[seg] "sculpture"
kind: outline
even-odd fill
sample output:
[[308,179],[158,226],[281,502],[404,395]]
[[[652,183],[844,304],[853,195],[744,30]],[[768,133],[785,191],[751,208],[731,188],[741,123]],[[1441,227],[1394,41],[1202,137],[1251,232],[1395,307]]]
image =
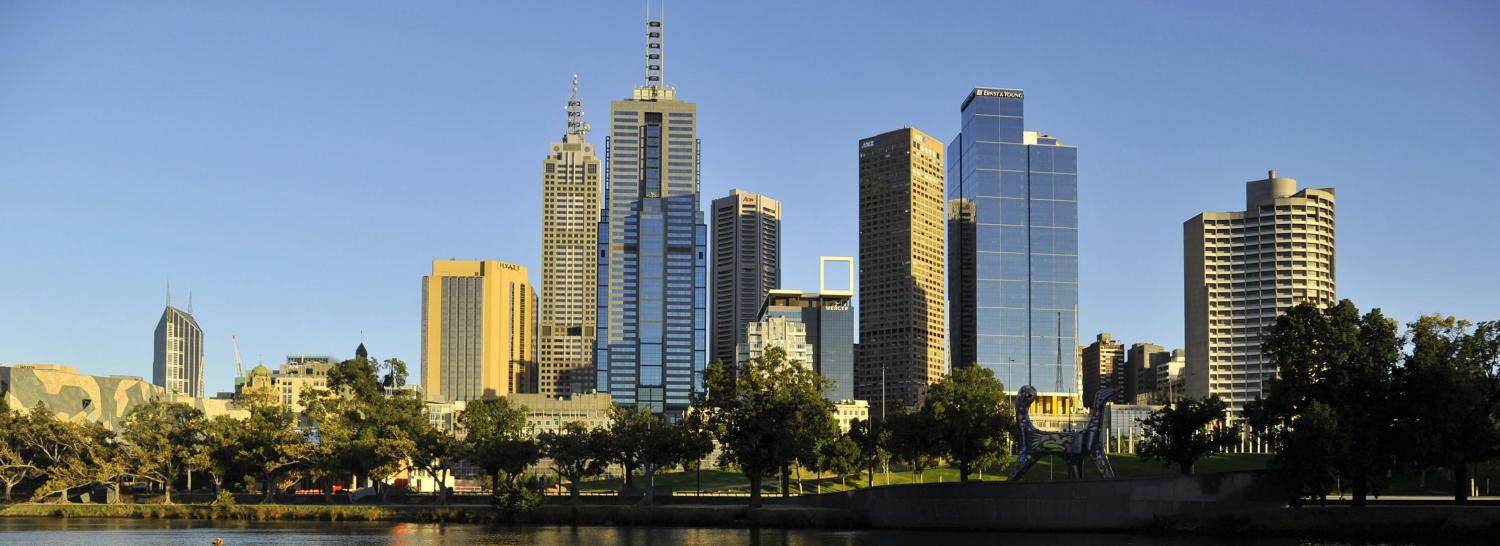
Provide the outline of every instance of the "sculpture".
[[1037,396],[1034,386],[1026,385],[1021,388],[1018,394],[1016,406],[1020,433],[1020,452],[1009,477],[1009,481],[1017,481],[1041,458],[1048,455],[1056,455],[1066,461],[1071,477],[1081,480],[1083,473],[1083,457],[1087,455],[1092,458],[1100,473],[1106,478],[1115,478],[1114,473],[1103,450],[1102,418],[1104,409],[1117,389],[1109,388],[1100,389],[1091,405],[1088,422],[1084,430],[1067,432],[1038,430],[1032,423],[1029,416],[1029,408]]

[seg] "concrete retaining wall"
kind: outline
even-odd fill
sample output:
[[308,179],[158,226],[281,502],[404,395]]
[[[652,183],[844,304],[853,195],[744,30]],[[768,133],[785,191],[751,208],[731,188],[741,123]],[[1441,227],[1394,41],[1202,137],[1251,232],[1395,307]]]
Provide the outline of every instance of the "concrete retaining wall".
[[1253,473],[1225,473],[1204,475],[1100,480],[1007,483],[987,482],[898,485],[793,499],[784,502],[848,510],[862,515],[873,527],[890,528],[1029,530],[1123,530],[1153,527],[1168,518],[1268,508],[1282,504],[1274,492],[1255,480]]

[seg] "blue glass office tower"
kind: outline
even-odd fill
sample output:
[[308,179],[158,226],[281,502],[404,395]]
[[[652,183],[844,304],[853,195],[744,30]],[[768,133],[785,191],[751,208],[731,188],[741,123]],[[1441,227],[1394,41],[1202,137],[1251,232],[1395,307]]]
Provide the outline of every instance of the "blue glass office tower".
[[646,84],[635,89],[631,99],[612,102],[611,129],[606,145],[606,177],[599,235],[597,339],[595,349],[597,387],[620,405],[643,407],[659,413],[679,414],[688,407],[693,394],[701,390],[702,372],[706,360],[707,230],[699,204],[699,144],[696,133],[696,105],[677,100],[675,89],[662,84],[661,20],[647,21]]
[[948,149],[948,230],[951,361],[954,365],[978,365],[992,370],[1010,392],[1030,383],[1040,392],[1038,412],[1061,413],[1070,410],[1079,389],[1076,368],[1078,290],[1076,149],[1051,136],[1024,130],[1023,91],[976,87],[961,106],[962,131]]

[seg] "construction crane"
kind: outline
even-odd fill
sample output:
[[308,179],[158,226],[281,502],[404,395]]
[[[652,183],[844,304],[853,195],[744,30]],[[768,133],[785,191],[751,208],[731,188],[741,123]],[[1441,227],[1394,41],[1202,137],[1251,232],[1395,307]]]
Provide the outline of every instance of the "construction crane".
[[236,369],[236,374],[235,378],[237,382],[244,380],[244,375],[240,353],[237,343],[237,337],[233,335],[231,337],[234,356],[234,361]]

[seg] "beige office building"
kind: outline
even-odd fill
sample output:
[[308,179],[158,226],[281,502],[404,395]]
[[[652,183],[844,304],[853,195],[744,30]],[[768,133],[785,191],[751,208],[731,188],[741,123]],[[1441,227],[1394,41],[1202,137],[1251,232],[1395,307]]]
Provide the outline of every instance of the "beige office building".
[[855,398],[870,401],[872,419],[882,419],[884,409],[915,405],[928,385],[940,379],[945,371],[945,282],[944,145],[917,129],[906,128],[859,140],[859,356],[855,370]]
[[781,347],[785,352],[786,360],[807,368],[813,369],[813,346],[808,343],[807,325],[797,319],[780,316],[774,316],[748,323],[745,327],[745,341],[739,343],[736,364],[743,365],[762,356],[770,347]]
[[1091,407],[1098,391],[1109,388],[1117,389],[1113,400],[1118,403],[1125,403],[1125,349],[1121,343],[1113,339],[1111,333],[1097,334],[1095,342],[1083,348],[1081,352],[1083,378],[1082,382],[1083,402],[1086,407]]
[[757,320],[758,312],[768,293],[780,286],[781,205],[779,201],[759,194],[734,188],[728,196],[713,200],[711,204],[712,278],[712,314],[710,361],[735,362],[737,346],[745,341],[746,326]]
[[532,392],[535,380],[537,297],[525,267],[493,260],[435,260],[432,264],[432,274],[423,278],[421,385],[427,401],[442,402],[498,397],[520,392]]
[[1289,308],[1306,300],[1325,306],[1335,303],[1335,201],[1333,188],[1297,190],[1296,180],[1279,177],[1272,170],[1267,179],[1247,182],[1245,211],[1203,213],[1184,222],[1186,363],[1184,374],[1186,396],[1196,398],[1215,395],[1225,399],[1237,416],[1247,403],[1263,395],[1264,382],[1277,374],[1275,368],[1261,353],[1260,344],[1279,316]]
[[562,141],[552,143],[550,154],[543,160],[542,262],[537,391],[544,396],[566,396],[593,391],[594,387],[593,361],[596,332],[598,226],[601,201],[601,164],[593,145],[585,140],[590,125],[583,121],[582,103],[577,94],[577,79],[575,75],[573,93],[567,105],[568,125]]

